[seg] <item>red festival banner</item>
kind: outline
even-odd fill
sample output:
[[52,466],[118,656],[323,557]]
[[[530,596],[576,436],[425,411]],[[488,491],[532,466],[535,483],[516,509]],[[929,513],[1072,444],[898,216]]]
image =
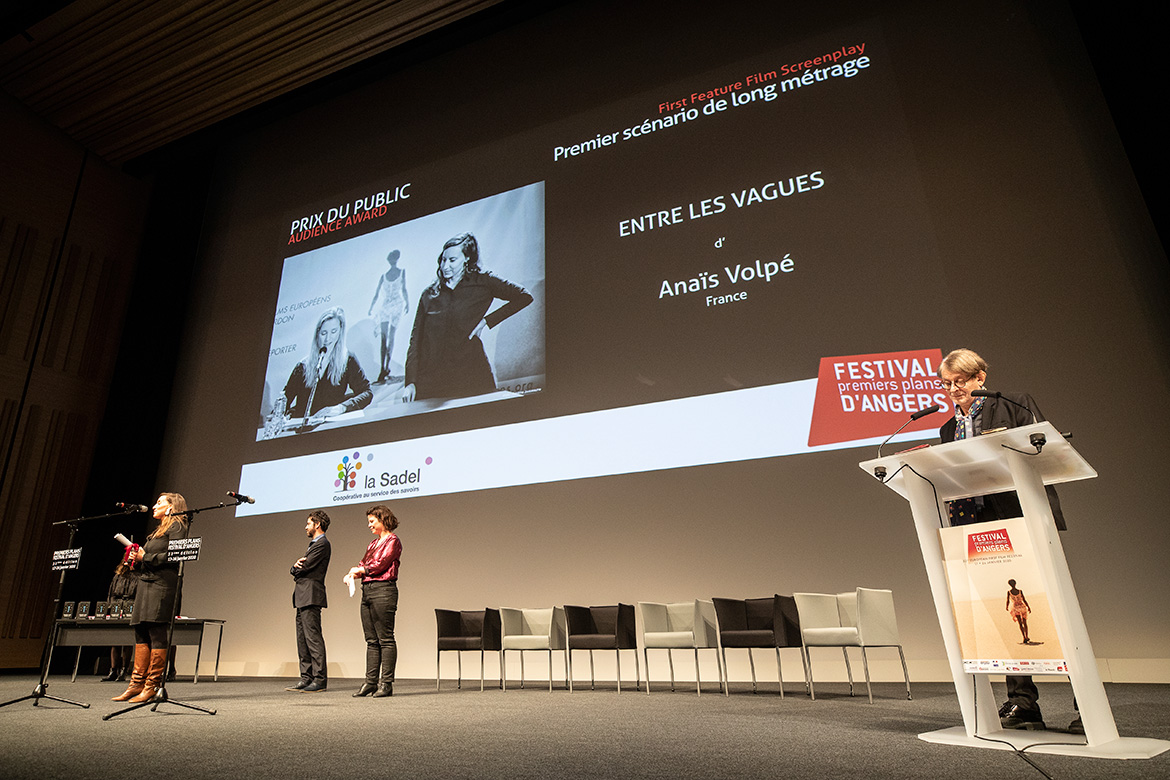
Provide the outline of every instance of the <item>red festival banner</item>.
[[[937,403],[945,414],[951,411],[950,403],[937,379],[936,371],[943,356],[940,349],[921,350],[821,358],[808,445],[815,446],[846,442],[888,435],[899,428],[914,413]],[[908,425],[905,431],[921,431],[935,429],[941,425],[943,418],[930,415]]]

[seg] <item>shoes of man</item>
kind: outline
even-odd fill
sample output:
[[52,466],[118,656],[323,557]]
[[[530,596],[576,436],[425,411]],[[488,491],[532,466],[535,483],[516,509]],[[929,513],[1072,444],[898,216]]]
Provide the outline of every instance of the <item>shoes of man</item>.
[[377,689],[376,685],[369,683],[364,683],[358,691],[353,694],[353,697],[364,697],[374,693]]
[[374,698],[388,697],[393,696],[393,690],[392,683],[379,684],[376,691],[373,695]]
[[1071,733],[1084,735],[1085,731],[1082,719],[1079,715],[1069,724],[1068,731]]
[[316,692],[325,691],[327,687],[326,683],[318,681],[314,681],[301,688],[302,692]]
[[301,691],[305,689],[310,683],[301,679],[296,685],[290,686],[285,689],[287,691]]
[[1029,730],[1046,729],[1039,709],[1026,709],[1016,705],[1006,705],[1000,710],[1001,716],[1001,728],[1008,730],[1019,730],[1024,729]]

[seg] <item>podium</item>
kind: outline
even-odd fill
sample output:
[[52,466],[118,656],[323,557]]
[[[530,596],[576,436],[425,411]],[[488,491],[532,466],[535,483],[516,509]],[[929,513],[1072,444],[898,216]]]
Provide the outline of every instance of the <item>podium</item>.
[[[1096,472],[1049,422],[1039,423],[862,462],[858,465],[869,474],[884,473],[884,484],[909,501],[965,726],[919,734],[925,742],[1004,749],[1105,758],[1150,758],[1170,748],[1170,740],[1120,737],[1097,668],[1095,658],[1044,486],[1097,477]],[[958,629],[952,607],[939,530],[949,525],[945,501],[1008,491],[1016,491],[1036,555],[1041,580],[1049,599],[1054,624],[1085,729],[1085,736],[1058,732],[1002,730],[988,674],[965,672]],[[1046,441],[1039,453],[1032,441],[1039,434]]]

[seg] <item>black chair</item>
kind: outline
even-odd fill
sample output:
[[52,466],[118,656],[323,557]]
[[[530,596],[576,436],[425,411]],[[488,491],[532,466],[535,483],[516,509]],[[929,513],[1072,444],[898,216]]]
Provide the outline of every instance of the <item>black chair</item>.
[[[795,600],[790,596],[775,595],[771,597],[748,599],[713,598],[716,615],[716,631],[723,670],[724,695],[729,695],[729,675],[727,671],[726,648],[747,648],[752,677],[753,693],[757,692],[757,686],[752,648],[774,648],[776,653],[780,696],[784,695],[780,648],[802,648],[801,632]],[[801,657],[807,693],[809,688],[807,664],[802,650]]]
[[435,609],[437,625],[436,690],[440,688],[440,665],[441,653],[445,651],[456,651],[457,655],[458,680],[457,687],[461,689],[461,655],[463,651],[479,651],[481,667],[481,691],[484,690],[484,651],[501,651],[501,620],[499,610],[488,608],[483,610],[461,611]]
[[595,687],[593,650],[615,650],[617,654],[617,685],[619,694],[621,689],[620,650],[627,649],[634,650],[636,669],[636,689],[640,688],[640,665],[637,652],[635,613],[634,605],[619,604],[610,606],[565,606],[569,691],[573,691],[572,654],[573,649],[584,649],[590,651],[591,690]]

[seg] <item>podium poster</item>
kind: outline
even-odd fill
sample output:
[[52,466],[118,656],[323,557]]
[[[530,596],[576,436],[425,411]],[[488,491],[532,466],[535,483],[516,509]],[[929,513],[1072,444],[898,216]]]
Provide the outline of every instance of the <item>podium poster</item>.
[[940,529],[939,533],[952,608],[958,632],[964,672],[1020,674],[1067,673],[1068,669],[1060,644],[1036,556],[1034,543],[1022,517]]

